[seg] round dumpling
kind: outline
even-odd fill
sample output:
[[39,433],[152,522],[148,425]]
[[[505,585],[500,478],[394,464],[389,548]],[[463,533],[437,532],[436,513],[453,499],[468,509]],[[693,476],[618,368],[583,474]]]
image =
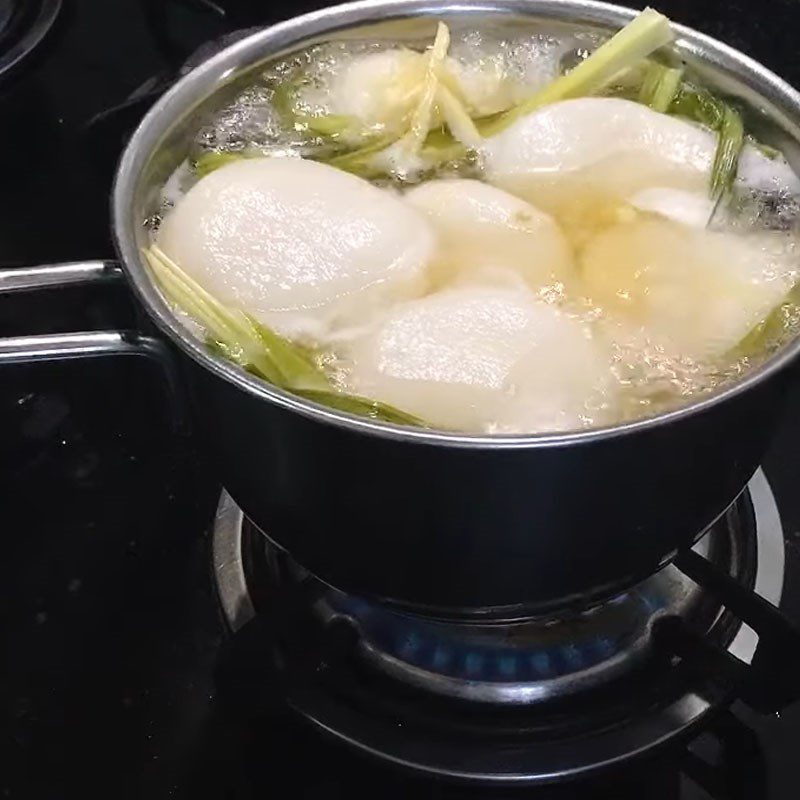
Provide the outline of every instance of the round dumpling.
[[572,274],[572,261],[570,248],[556,222],[530,204],[506,192],[476,180],[447,179],[429,181],[407,192],[405,198],[408,203],[427,217],[440,240],[435,258],[434,280],[442,285],[458,277],[488,270],[509,270],[517,273],[535,290],[568,282]]
[[398,48],[375,51],[351,57],[323,81],[320,87],[312,86],[301,93],[302,100],[327,112],[352,117],[365,127],[376,131],[397,132],[402,130],[416,102],[426,73],[427,61],[423,55],[411,50]]
[[609,354],[593,340],[582,323],[536,297],[528,290],[466,286],[447,290],[393,307],[380,325],[352,345],[350,354],[353,364],[350,380],[356,392],[396,405],[440,427],[469,431],[498,432],[526,432],[576,428],[589,423],[605,401],[610,382]]
[[721,356],[730,350],[784,298],[796,279],[791,238],[778,232],[743,235],[695,229],[667,220],[650,219],[617,226],[590,240],[582,255],[581,265],[588,292],[595,304],[636,323],[678,356],[700,360]]
[[[404,48],[389,48],[350,56],[341,61],[334,54],[335,68],[322,69],[316,80],[300,90],[301,103],[320,111],[351,117],[363,126],[374,131],[399,133],[403,131],[422,91],[428,63],[428,54]],[[530,77],[541,78],[539,74],[523,76],[529,81],[522,80],[522,76],[513,75],[501,53],[497,52],[490,57],[462,60],[446,57],[440,69],[440,76],[466,104],[473,116],[484,116],[506,109],[528,96],[531,92]]]
[[487,139],[483,148],[487,168],[492,175],[505,175],[534,172],[569,171],[577,170],[621,153],[638,152],[655,155],[666,162],[700,171],[707,171],[712,163],[716,140],[712,133],[680,119],[656,112],[641,104],[616,98],[582,98],[554,103],[521,118],[500,133]]
[[222,303],[239,308],[288,336],[304,335],[322,339],[332,327],[367,318],[371,311],[397,299],[411,296],[424,289],[426,265],[433,253],[434,237],[426,220],[405,202],[359,178],[328,166],[299,158],[246,159],[222,167],[198,182],[166,216],[158,232],[158,245],[184,270]]
[[[655,111],[639,103],[617,98],[580,98],[553,103],[518,119],[505,130],[487,139],[481,149],[487,176],[492,182],[532,198],[534,202],[564,186],[566,193],[585,188],[588,183],[600,188],[605,195],[626,196],[649,186],[667,186],[689,190],[706,189],[718,140],[714,133],[690,122]],[[783,158],[770,159],[751,146],[745,146],[740,161],[739,178],[750,187],[770,191],[781,190],[796,194],[800,189],[800,182]]]
[[639,191],[628,198],[628,203],[633,207],[641,211],[649,212],[694,228],[705,228],[713,216],[714,204],[707,191],[689,191],[666,187],[650,187]]

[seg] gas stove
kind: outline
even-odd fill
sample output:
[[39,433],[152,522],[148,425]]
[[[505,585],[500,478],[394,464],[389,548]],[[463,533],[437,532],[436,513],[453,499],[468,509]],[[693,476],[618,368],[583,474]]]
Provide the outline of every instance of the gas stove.
[[211,534],[216,589],[232,645],[222,675],[246,695],[248,715],[265,672],[278,675],[278,698],[324,732],[374,757],[426,774],[478,782],[535,783],[592,773],[685,738],[703,719],[727,704],[736,691],[727,670],[719,674],[688,669],[690,658],[676,659],[665,633],[680,624],[721,660],[753,665],[759,636],[731,614],[697,574],[699,564],[741,590],[778,605],[783,591],[785,563],[784,539],[778,509],[764,473],[758,471],[741,497],[696,545],[695,550],[628,591],[603,602],[540,618],[485,619],[467,618],[438,619],[344,593],[311,576],[250,523],[227,494],[222,495]]
[[[2,790],[7,797],[162,797],[350,796],[368,792],[384,797],[753,798],[795,798],[800,744],[800,704],[793,703],[794,625],[800,624],[800,419],[797,390],[773,448],[741,497],[690,552],[630,591],[587,607],[574,606],[545,616],[431,618],[418,610],[344,594],[305,571],[248,520],[219,485],[200,438],[176,423],[159,372],[144,361],[98,359],[0,367],[0,454],[4,541],[2,608],[5,658]],[[5,27],[25,49],[0,78],[0,109],[8,123],[0,135],[5,146],[0,267],[114,257],[108,235],[107,199],[114,164],[132,124],[181,71],[232,35],[312,8],[300,2],[264,8],[232,0],[135,0],[20,3],[12,3],[19,27]],[[141,325],[140,313],[122,287],[97,286],[0,298],[0,336]],[[678,1],[659,6],[667,14],[742,49],[797,84],[800,80],[792,43],[775,36],[800,16],[789,0],[754,18],[749,0],[717,11]]]

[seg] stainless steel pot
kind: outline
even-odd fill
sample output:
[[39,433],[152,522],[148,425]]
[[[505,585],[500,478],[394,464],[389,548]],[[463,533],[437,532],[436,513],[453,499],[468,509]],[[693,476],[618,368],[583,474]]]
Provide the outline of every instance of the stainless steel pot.
[[[786,369],[800,349],[798,340],[737,384],[712,397],[661,416],[604,429],[554,435],[488,437],[433,432],[376,423],[319,407],[265,384],[211,353],[176,319],[152,283],[139,252],[147,237],[143,222],[156,208],[160,186],[183,157],[202,118],[227,100],[265,61],[313,42],[345,37],[431,38],[437,18],[458,25],[498,24],[518,29],[540,23],[617,29],[633,18],[633,11],[584,0],[468,0],[453,4],[415,0],[370,0],[315,12],[266,29],[222,51],[187,75],[154,105],[132,137],[121,160],[113,195],[113,228],[124,273],[155,324],[178,347],[199,420],[216,455],[220,480],[253,521],[306,568],[339,588],[445,614],[467,612],[504,615],[521,608],[541,610],[618,591],[657,569],[699,536],[733,502],[756,468],[771,434],[785,384]],[[800,96],[791,87],[746,56],[694,31],[677,26],[677,49],[703,81],[743,98],[772,129],[771,138],[796,164],[800,127]],[[42,353],[30,336],[1,347],[0,358],[20,360]],[[143,342],[128,336],[114,342],[129,351]],[[144,339],[146,354],[163,353],[151,339]],[[35,271],[28,271],[21,282],[36,285]],[[108,270],[95,266],[91,277],[99,278]],[[54,357],[52,341],[43,348]]]

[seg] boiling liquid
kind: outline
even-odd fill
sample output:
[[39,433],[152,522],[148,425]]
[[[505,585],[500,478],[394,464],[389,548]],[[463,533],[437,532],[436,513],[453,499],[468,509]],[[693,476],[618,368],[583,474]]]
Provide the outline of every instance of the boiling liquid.
[[[542,288],[539,297],[564,309],[597,336],[607,338],[612,354],[613,391],[587,398],[581,424],[590,427],[653,415],[716,391],[759,364],[800,331],[800,305],[787,301],[770,316],[766,330],[752,339],[758,346],[710,360],[698,360],[677,354],[643,327],[619,318],[594,302],[580,286],[581,254],[588,241],[607,230],[642,216],[625,201],[631,187],[619,180],[619,161],[612,165],[599,165],[572,175],[559,175],[503,187],[553,216],[571,244],[580,281],[568,293],[561,284]],[[300,126],[291,126],[275,106],[281,87],[303,74],[303,89],[296,109],[312,115],[326,112],[327,91],[344,65],[355,55],[380,51],[394,45],[352,42],[338,42],[314,46],[269,69],[199,131],[193,152],[164,188],[164,208],[174,204],[196,179],[190,162],[207,151],[245,151],[285,157],[317,156],[334,146],[328,138],[314,136]],[[565,64],[585,56],[599,41],[594,35],[562,36],[539,34],[510,38],[472,31],[453,35],[449,55],[465,69],[476,67],[503,86],[505,105],[516,103],[556,78]],[[717,225],[733,231],[795,226],[797,206],[793,200],[759,197],[750,199],[715,220]],[[650,184],[703,190],[704,178],[687,182],[686,173],[674,179],[660,162],[640,159],[637,170],[622,170],[640,184],[650,168]],[[411,179],[411,183],[438,177],[481,177],[481,165],[473,159],[464,159]],[[348,388],[348,361],[340,357],[335,336],[323,356],[338,384]],[[408,175],[391,175],[376,181],[379,185],[404,189],[409,183]],[[350,332],[340,331],[339,340],[346,341]],[[485,430],[494,431],[492,420],[487,420]]]

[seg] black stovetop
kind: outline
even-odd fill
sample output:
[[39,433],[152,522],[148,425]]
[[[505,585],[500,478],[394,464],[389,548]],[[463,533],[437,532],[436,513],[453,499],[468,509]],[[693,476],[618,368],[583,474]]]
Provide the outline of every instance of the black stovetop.
[[[220,709],[212,674],[225,640],[211,579],[207,531],[220,490],[195,438],[172,433],[158,376],[148,363],[100,361],[62,365],[4,367],[0,379],[1,600],[4,662],[0,789],[5,797],[248,797],[265,796],[344,798],[365,791],[385,797],[460,797],[462,789],[402,776],[328,743],[287,714],[276,714],[255,727],[237,725]],[[55,28],[30,60],[0,85],[2,176],[0,183],[0,267],[113,256],[108,231],[108,192],[115,162],[129,126],[196,47],[231,30],[288,17],[314,6],[303,2],[271,4],[229,0],[76,0],[65,3]],[[722,769],[709,771],[679,752],[605,777],[602,782],[515,793],[525,797],[796,798],[800,770],[800,704],[775,717],[760,717],[741,707],[719,721],[731,732],[728,749],[714,755]],[[665,0],[658,7],[670,16],[739,47],[797,85],[800,75],[793,32],[800,22],[796,0],[736,0],[724,5]],[[5,298],[0,303],[0,336],[130,324],[139,314],[124,293],[68,290],[41,296]],[[786,613],[800,623],[800,419],[798,390],[765,466],[782,514],[787,544]],[[470,790],[466,797],[505,797],[498,791]]]

